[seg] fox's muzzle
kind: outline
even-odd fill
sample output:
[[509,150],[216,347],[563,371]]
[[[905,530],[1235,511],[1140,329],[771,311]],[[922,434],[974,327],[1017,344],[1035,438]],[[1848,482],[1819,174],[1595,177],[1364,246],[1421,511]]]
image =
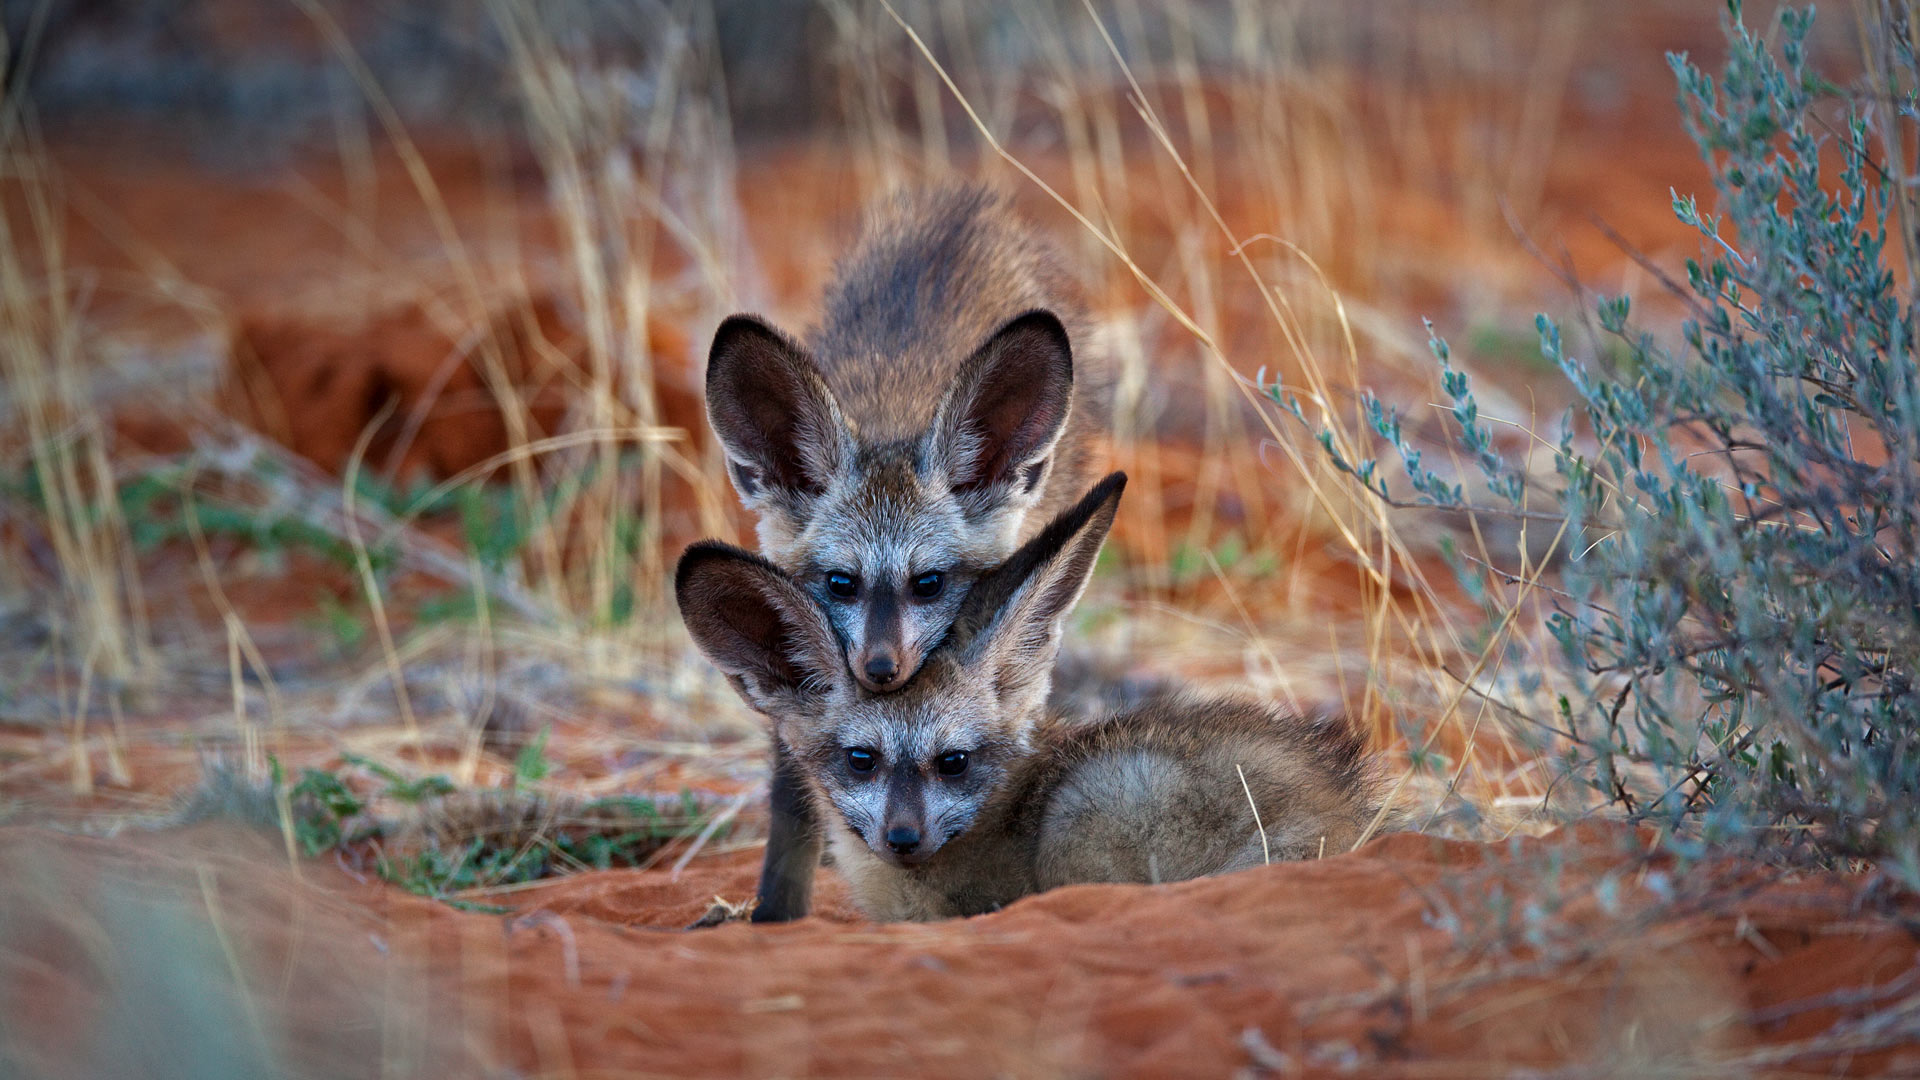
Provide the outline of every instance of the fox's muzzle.
[[910,866],[925,861],[939,848],[942,838],[928,835],[926,829],[925,777],[913,763],[903,762],[896,765],[888,780],[882,821],[876,837],[869,838],[869,846],[878,854],[900,865]]
[[900,666],[892,651],[883,649],[869,649],[862,652],[859,669],[864,675],[863,681],[869,688],[878,690],[889,689],[898,678]]
[[900,603],[892,589],[880,586],[869,591],[861,638],[849,659],[849,665],[857,680],[868,690],[879,693],[890,692],[905,684],[914,670],[908,661]]

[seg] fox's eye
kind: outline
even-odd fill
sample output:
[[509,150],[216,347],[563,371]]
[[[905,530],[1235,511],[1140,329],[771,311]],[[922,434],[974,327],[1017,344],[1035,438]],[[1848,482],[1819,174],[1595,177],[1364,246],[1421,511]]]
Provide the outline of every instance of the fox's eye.
[[963,751],[955,751],[944,754],[936,760],[936,766],[938,773],[942,776],[952,778],[964,774],[968,766],[968,754]]
[[846,753],[849,768],[853,771],[859,773],[871,772],[875,767],[878,756],[871,750],[864,748],[849,748]]
[[828,590],[833,597],[844,599],[850,599],[856,596],[858,585],[857,579],[851,574],[843,571],[831,571],[826,574],[826,582]]
[[944,587],[944,575],[940,572],[935,571],[921,574],[912,581],[912,593],[914,597],[924,600],[934,599],[940,595]]

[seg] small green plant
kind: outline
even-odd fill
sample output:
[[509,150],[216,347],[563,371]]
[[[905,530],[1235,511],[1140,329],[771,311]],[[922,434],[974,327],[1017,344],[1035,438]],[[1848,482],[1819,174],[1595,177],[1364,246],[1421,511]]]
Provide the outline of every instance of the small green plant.
[[546,778],[552,770],[552,765],[545,753],[550,734],[550,727],[543,727],[539,733],[521,749],[515,760],[515,787],[522,787],[536,783]]
[[[538,522],[529,522],[518,512],[511,489],[480,484],[462,486],[454,498],[462,525],[462,533],[467,549],[489,569],[498,570],[509,564],[524,548]],[[551,505],[543,504],[540,508],[543,515],[551,515]]]
[[[137,548],[143,552],[190,537],[196,524],[204,537],[235,539],[267,553],[296,549],[308,550],[347,568],[355,565],[352,549],[344,539],[289,508],[280,510],[193,493],[190,506],[185,493],[192,478],[188,465],[168,465],[130,475],[119,486],[120,507]],[[262,458],[254,467],[262,483],[270,484],[282,473],[279,464]],[[376,550],[368,554],[378,569],[392,562],[390,553]]]
[[331,640],[335,654],[343,656],[351,655],[365,639],[369,625],[364,617],[339,600],[331,591],[322,590],[316,597],[316,613],[307,621]]
[[[702,832],[722,833],[698,798],[684,789],[675,800],[631,795],[579,800],[540,796],[521,790],[521,771],[512,790],[459,790],[444,775],[411,776],[360,755],[346,754],[338,770],[306,768],[290,787],[280,762],[271,761],[274,790],[285,792],[294,838],[309,857],[336,850],[371,855],[381,878],[418,894],[443,899],[465,890],[518,883],[584,870],[643,866],[671,842]],[[544,733],[523,752],[521,765],[544,764]],[[397,802],[405,811],[390,817],[377,816],[376,805]]]
[[[1920,879],[1920,410],[1916,278],[1901,285],[1886,264],[1890,246],[1920,261],[1910,183],[1897,156],[1873,147],[1912,145],[1919,69],[1907,23],[1877,25],[1888,61],[1862,109],[1808,69],[1805,43],[1812,12],[1782,11],[1777,60],[1730,4],[1728,61],[1718,81],[1674,55],[1682,114],[1713,175],[1718,213],[1676,194],[1673,211],[1700,234],[1705,254],[1673,288],[1691,312],[1675,342],[1635,328],[1625,296],[1598,301],[1599,361],[1578,361],[1551,320],[1536,321],[1541,354],[1569,378],[1579,400],[1558,441],[1555,491],[1529,494],[1526,474],[1498,450],[1466,374],[1454,367],[1445,341],[1432,339],[1460,448],[1510,509],[1468,506],[1462,485],[1430,470],[1402,432],[1400,417],[1370,395],[1364,403],[1374,431],[1398,449],[1411,495],[1395,495],[1376,460],[1346,461],[1323,432],[1334,465],[1386,500],[1500,514],[1555,503],[1573,559],[1551,628],[1574,678],[1553,722],[1577,748],[1576,773],[1631,813],[1659,821],[1682,852],[1716,841],[1776,840],[1830,857],[1871,857],[1912,885]],[[1486,595],[1485,567],[1457,562],[1471,594]],[[1888,220],[1898,209],[1906,236],[1889,239]],[[1822,177],[1823,157],[1840,165],[1837,184]]]
[[1181,585],[1214,577],[1214,566],[1249,577],[1259,577],[1272,573],[1278,564],[1268,552],[1249,553],[1239,532],[1228,532],[1209,549],[1185,543],[1176,546],[1170,556],[1168,572],[1172,581]]
[[381,763],[353,754],[343,754],[342,759],[346,764],[364,769],[385,783],[382,796],[409,804],[418,804],[428,799],[451,794],[455,791],[454,784],[443,775],[433,774],[421,777],[409,777]]
[[[287,789],[293,832],[303,851],[310,857],[339,846],[349,838],[348,825],[366,806],[338,775],[327,771],[309,768],[303,770],[299,781]],[[272,781],[276,789],[286,786],[283,768],[277,758],[271,761]]]

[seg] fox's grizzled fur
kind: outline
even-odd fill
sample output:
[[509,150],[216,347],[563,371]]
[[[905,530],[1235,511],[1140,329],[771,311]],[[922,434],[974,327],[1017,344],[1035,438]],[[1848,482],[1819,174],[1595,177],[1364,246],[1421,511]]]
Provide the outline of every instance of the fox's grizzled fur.
[[1049,713],[1045,704],[1062,622],[1084,587],[1115,512],[1124,478],[1115,474],[974,585],[951,630],[912,683],[895,693],[875,695],[845,673],[830,623],[816,600],[766,561],[722,544],[695,545],[681,560],[677,582],[682,610],[696,641],[750,703],[773,719],[775,732],[816,805],[836,861],[861,908],[878,920],[926,919],[988,911],[1034,891],[1078,882],[1177,880],[1344,849],[1360,835],[1375,811],[1372,775],[1359,738],[1341,718],[1306,719],[1261,702],[1172,695],[1090,722],[1069,722]]
[[[943,636],[974,577],[998,562],[1086,488],[1097,435],[1105,425],[1108,393],[1105,365],[1081,347],[1089,336],[1083,304],[1051,249],[984,188],[960,187],[900,196],[880,208],[827,291],[823,323],[799,344],[748,315],[729,318],[715,335],[707,376],[708,410],[742,500],[758,513],[760,551],[826,605],[854,676],[876,692],[894,689],[912,677],[926,651]],[[827,577],[836,572],[852,579],[836,591]],[[915,583],[930,573],[941,579],[916,591]]]
[[[851,676],[870,692],[885,693],[906,686],[952,622],[974,581],[1069,503],[1088,481],[1110,398],[1108,366],[1093,348],[1085,305],[1054,252],[985,188],[954,187],[903,194],[879,206],[825,293],[823,322],[798,342],[751,316],[732,316],[715,333],[707,374],[708,414],[743,502],[757,513],[760,551],[824,607]],[[756,919],[777,920],[804,915],[818,847],[789,763],[775,754],[773,830]]]

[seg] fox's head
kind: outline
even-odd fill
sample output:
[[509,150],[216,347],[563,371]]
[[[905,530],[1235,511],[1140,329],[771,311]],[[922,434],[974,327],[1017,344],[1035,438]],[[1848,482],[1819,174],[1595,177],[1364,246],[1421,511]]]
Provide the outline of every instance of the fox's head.
[[812,783],[875,854],[903,867],[923,863],[965,830],[1031,747],[1032,729],[1045,707],[1063,619],[1078,600],[1111,525],[1126,477],[1115,472],[1004,562],[983,574],[968,593],[945,640],[932,650],[920,675],[899,692],[877,695],[849,676],[824,606],[788,576],[758,556],[718,542],[696,543],[680,559],[675,585],[682,616],[698,647],[722,670],[747,702],[772,720],[775,734]]
[[[930,426],[908,439],[878,439],[846,417],[814,361],[801,346],[751,316],[733,316],[719,327],[710,353],[706,387],[710,422],[726,453],[731,478],[746,505],[758,513],[760,548],[824,606],[853,676],[868,690],[885,693],[906,685],[955,619],[973,581],[1012,550],[1027,513],[1040,496],[1073,401],[1073,367],[1066,329],[1055,315],[1035,310],[1006,323],[975,350],[941,398]],[[898,387],[904,414],[916,394],[934,395],[940,388]]]

